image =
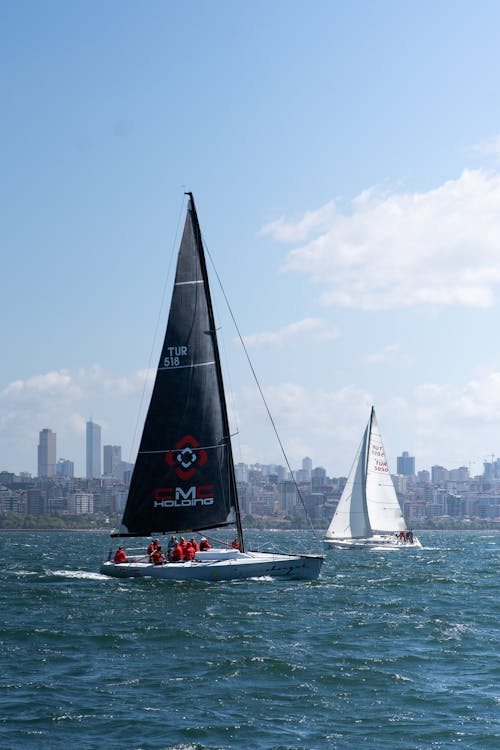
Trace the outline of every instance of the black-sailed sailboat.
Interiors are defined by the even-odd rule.
[[[175,580],[227,580],[266,576],[285,578],[318,578],[323,560],[322,555],[286,554],[246,550],[240,514],[229,427],[215,323],[202,238],[193,195],[188,193],[188,205],[184,229],[178,253],[176,273],[168,321],[152,394],[120,528],[112,537],[151,537],[180,534],[185,535],[228,526],[234,526],[237,541],[234,546],[212,548],[195,552],[193,559],[180,562],[156,558],[156,564],[146,552],[127,554],[123,563],[113,556],[101,565],[101,573],[116,577],[150,577]]]

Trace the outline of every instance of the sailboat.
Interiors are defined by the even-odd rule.
[[[326,549],[347,549],[351,550],[381,548],[399,549],[421,547],[422,545],[412,531],[407,528],[399,503],[390,473],[374,408],[372,407],[370,417],[345,486],[323,543]]]
[[[201,232],[192,193],[187,193],[188,203],[184,229],[178,253],[176,272],[166,332],[121,524],[112,537],[145,537],[180,534],[186,535],[230,526],[235,529],[234,546],[220,546],[196,552],[192,560],[154,564],[146,552],[147,542],[138,553],[126,552],[124,562],[116,562],[111,549],[109,559],[101,564],[101,574],[117,577],[147,577],[176,580],[228,580],[267,576],[283,578],[318,578],[324,557],[320,555],[288,554],[247,550],[243,532],[234,467],[228,418],[212,302]]]

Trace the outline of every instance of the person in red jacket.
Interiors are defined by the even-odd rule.
[[[191,538],[189,543],[190,543],[193,548],[195,553],[199,550],[199,545],[195,538],[193,538],[195,537]]]
[[[165,562],[161,547],[159,544],[153,552],[151,557],[152,561],[155,565],[160,565],[164,563]]]
[[[239,543],[237,539],[234,539],[231,544],[232,548],[240,550],[239,549]]]
[[[205,537],[202,537],[200,541],[200,546],[199,544],[200,551],[210,550],[211,546],[208,541]]]
[[[147,551],[149,555],[152,555],[158,546],[159,545],[158,540],[152,540],[148,547]]]
[[[114,562],[117,563],[124,563],[128,560],[126,560],[126,555],[125,551],[122,546],[119,546],[114,556]]]
[[[190,542],[188,542],[183,552],[183,560],[185,561],[189,561],[193,560],[195,555],[195,551],[192,546]]]
[[[177,544],[172,553],[172,561],[175,562],[182,562],[183,560],[183,549],[180,543],[178,544]]]

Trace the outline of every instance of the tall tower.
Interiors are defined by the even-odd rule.
[[[55,475],[56,471],[56,434],[51,429],[45,428],[39,433],[38,458],[38,477],[50,477]]]
[[[101,470],[101,426],[90,421],[88,421],[86,425],[86,477],[90,479],[95,478],[100,478],[102,473]]]
[[[104,475],[111,476],[117,476],[118,467],[121,462],[121,446],[104,445],[103,450],[103,463]]]

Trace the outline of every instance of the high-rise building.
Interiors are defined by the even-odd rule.
[[[306,481],[308,481],[311,479],[312,465],[312,459],[308,457],[304,457],[302,461],[302,466],[303,476]]]
[[[56,472],[56,433],[45,427],[39,434],[38,457],[38,477],[47,477],[54,476]]]
[[[89,420],[86,425],[86,477],[89,479],[101,477],[101,426]]]
[[[60,458],[57,462],[56,467],[56,476],[62,476],[71,478],[74,477],[74,462],[64,458]]]
[[[324,486],[326,482],[326,470],[322,467],[317,467],[312,470],[311,474],[312,490],[315,491]]]
[[[103,450],[103,473],[107,476],[118,476],[118,468],[121,462],[121,446],[104,445]]]
[[[431,478],[432,484],[438,484],[447,481],[448,477],[448,470],[444,467],[437,465],[431,466]]]
[[[404,476],[415,476],[415,458],[409,455],[408,451],[403,451],[402,456],[397,456],[397,474]]]

